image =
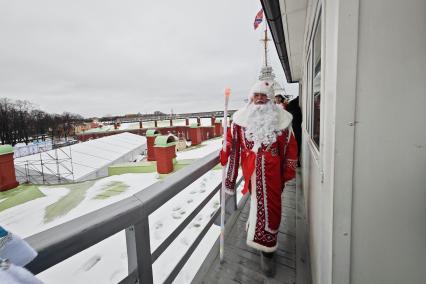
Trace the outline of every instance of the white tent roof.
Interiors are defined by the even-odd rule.
[[[146,144],[146,137],[130,133],[122,133],[71,145],[73,146],[62,147],[59,151],[52,150],[45,152],[15,159],[15,164],[21,167],[27,160],[31,164],[31,168],[36,170],[41,171],[40,161],[42,158],[44,165],[44,172],[48,174],[51,173],[58,173],[57,164],[54,160],[57,152],[58,159],[63,159],[63,163],[59,163],[59,172],[65,176],[69,172],[71,165],[70,161],[67,155],[70,155],[72,159],[72,168],[74,180],[78,180],[85,176],[110,164],[124,156],[130,152]]]

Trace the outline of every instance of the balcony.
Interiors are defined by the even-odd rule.
[[[159,182],[150,186],[130,197],[90,213],[32,236],[26,239],[39,253],[38,257],[26,267],[35,274],[41,272],[123,230],[126,232],[126,240],[128,264],[128,275],[118,283],[154,283],[152,265],[213,197],[219,192],[221,185],[217,185],[210,193],[177,227],[163,242],[152,251],[150,237],[148,216],[170,199],[218,164],[218,153],[215,152],[199,160]],[[305,231],[304,204],[301,192],[296,186],[288,186],[283,195],[283,203],[282,222],[279,233],[279,247],[276,254],[277,272],[274,278],[266,278],[260,270],[260,257],[258,252],[245,246],[245,223],[248,217],[249,203],[246,196],[241,199],[237,206],[235,197],[228,197],[227,202],[227,213],[225,248],[225,262],[221,265],[218,259],[219,239],[214,245],[195,276],[193,283],[309,283],[309,270]],[[212,225],[218,220],[220,208],[211,217],[211,218],[167,277],[162,283],[172,283],[180,271]]]

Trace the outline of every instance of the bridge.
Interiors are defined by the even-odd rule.
[[[145,121],[157,121],[173,119],[197,118],[222,117],[223,117],[224,113],[224,111],[211,111],[209,112],[199,112],[189,113],[173,114],[169,114],[155,115],[157,114],[144,115],[136,117],[130,117],[132,118],[125,117],[119,118],[122,123],[138,122],[140,121],[144,122]],[[232,116],[235,111],[236,113],[236,110],[228,110],[228,116]]]

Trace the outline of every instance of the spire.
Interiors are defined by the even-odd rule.
[[[268,54],[267,50],[268,46],[268,41],[270,41],[270,38],[269,40],[267,30],[267,26],[265,23],[264,37],[259,41],[262,41],[264,46],[264,66],[262,66],[261,71],[259,76],[259,80],[263,80],[274,81],[275,77],[275,75],[271,66],[268,66]]]
[[[267,26],[265,23],[264,38],[260,40],[264,42],[264,57],[265,55],[264,60],[265,66],[268,66],[268,62],[267,49],[268,41],[270,41],[270,38],[269,40],[267,30]]]
[[[281,86],[275,79],[275,74],[274,74],[272,66],[268,65],[268,41],[272,40],[268,37],[267,29],[267,25],[265,23],[264,37],[259,41],[262,41],[264,46],[264,64],[261,69],[260,74],[258,78],[263,81],[268,81],[272,83],[273,90],[274,94],[279,94],[286,95],[285,91]]]

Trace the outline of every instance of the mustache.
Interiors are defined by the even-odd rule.
[[[269,102],[268,102],[264,104],[250,104],[249,107],[249,111],[252,113],[265,113],[270,112],[275,110],[276,107],[277,106]]]

